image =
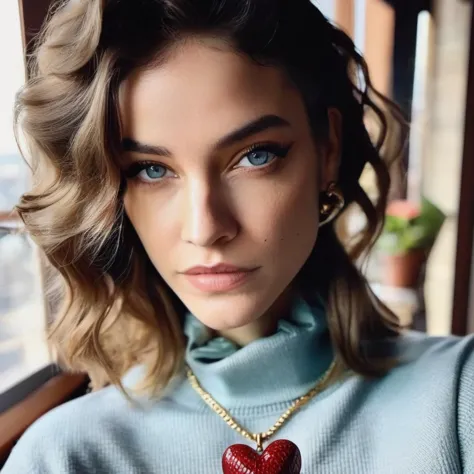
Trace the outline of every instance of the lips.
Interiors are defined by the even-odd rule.
[[[212,266],[196,266],[189,269],[184,272],[185,274],[190,275],[211,274],[234,273],[247,272],[253,270],[251,269],[241,268],[233,265],[222,263],[224,264],[219,264]]]
[[[200,291],[207,293],[218,293],[227,292],[237,288],[248,282],[258,268],[243,268],[228,264],[223,263],[209,267],[210,266],[196,266],[186,270],[183,274],[190,284]]]

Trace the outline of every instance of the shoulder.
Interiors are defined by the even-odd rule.
[[[474,335],[463,337],[450,336],[442,337],[436,337],[413,331],[402,334],[395,344],[395,353],[402,365],[407,364],[416,364],[422,366],[440,365],[456,369],[456,374],[460,375],[465,365],[472,365],[472,361],[474,349]]]
[[[398,338],[379,348],[376,352],[382,350],[385,355],[393,356],[398,362],[398,366],[390,373],[395,375],[415,377],[411,381],[417,380],[424,383],[436,383],[440,388],[445,387],[456,392],[461,389],[461,382],[466,381],[466,373],[472,373],[474,366],[474,336],[459,337],[453,336],[439,337],[429,336],[423,333],[410,331],[403,334]]]
[[[435,375],[433,366],[431,370],[439,385],[445,386],[445,390],[451,390],[455,403],[455,410],[454,417],[460,458],[463,472],[474,472],[474,335],[461,338],[452,337],[421,343],[427,346],[426,355],[431,356],[435,363],[441,367],[442,371]]]
[[[474,336],[460,337],[451,336],[443,337],[434,337],[421,333],[409,331],[403,334],[397,338],[369,345],[369,351],[376,356],[389,357],[396,360],[397,364],[386,376],[379,380],[378,387],[384,388],[390,393],[406,396],[409,401],[419,397],[428,402],[439,405],[450,406],[453,413],[457,410],[458,405],[467,393],[474,389]]]
[[[40,473],[49,474],[78,472],[75,466],[84,464],[83,456],[87,455],[85,447],[99,446],[117,430],[116,427],[124,428],[131,423],[131,418],[133,411],[132,405],[119,390],[114,387],[108,387],[100,391],[91,393],[66,403],[50,411],[31,425],[21,438],[13,450],[4,467],[1,474],[15,474],[19,473],[32,474]]]
[[[416,384],[423,392],[423,401],[435,400],[438,417],[449,417],[453,424],[455,436],[458,443],[463,472],[474,472],[474,335],[463,337],[430,337],[420,333],[410,332],[400,338],[397,343],[400,365],[397,370],[406,384]],[[450,400],[449,404],[443,402]]]

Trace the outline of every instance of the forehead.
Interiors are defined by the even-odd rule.
[[[122,84],[120,95],[121,118],[125,134],[135,139],[167,146],[183,143],[184,136],[187,143],[201,143],[218,138],[243,123],[267,114],[279,115],[290,120],[295,111],[297,92],[293,89],[283,73],[277,68],[259,65],[244,55],[236,53],[224,43],[201,39],[187,41],[175,47],[165,62],[148,70],[136,71]]]

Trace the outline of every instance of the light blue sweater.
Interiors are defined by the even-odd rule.
[[[402,363],[385,378],[369,381],[353,376],[329,388],[314,399],[288,422],[275,437],[290,439],[300,447],[303,460],[302,473],[335,474],[411,474],[441,474],[474,473],[474,338],[430,338],[411,332],[394,344],[387,342],[402,357]],[[132,407],[115,387],[109,387],[66,404],[45,415],[25,433],[2,470],[2,474],[66,474],[71,473],[150,474],[154,473],[207,474],[221,473],[221,458],[224,451],[231,444],[248,442],[224,423],[196,394],[183,376],[160,402],[142,400],[141,407]],[[189,339],[186,357],[204,387],[248,429],[257,432],[268,429],[293,400],[307,391],[327,368],[332,356],[323,313],[300,302],[293,311],[291,321],[281,321],[277,334],[257,341],[239,350],[223,338],[209,341],[206,329],[192,317],[188,318],[186,329]],[[142,368],[137,366],[124,379],[129,387],[139,378]]]

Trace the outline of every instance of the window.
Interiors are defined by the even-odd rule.
[[[13,0],[0,4],[0,57],[2,62],[0,88],[0,375],[0,394],[52,361],[45,338],[45,309],[41,281],[41,272],[38,252],[31,240],[26,234],[21,232],[21,222],[11,211],[28,185],[28,168],[23,162],[15,141],[12,124],[13,118],[13,103],[16,92],[24,81],[24,67],[19,4]]]

